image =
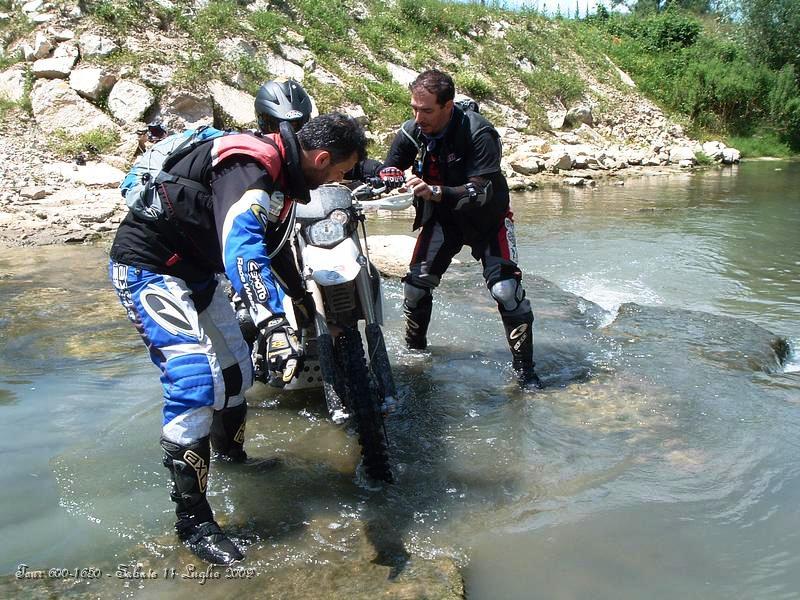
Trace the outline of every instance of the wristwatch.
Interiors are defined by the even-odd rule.
[[[431,200],[435,202],[441,201],[442,197],[442,190],[440,186],[436,185],[432,185],[430,188],[432,196],[431,195]]]

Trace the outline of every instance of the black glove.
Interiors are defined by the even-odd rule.
[[[306,291],[300,298],[292,298],[292,304],[299,330],[313,328],[316,312],[316,306],[312,294]]]
[[[256,378],[261,381],[265,381],[269,375],[269,384],[278,387],[282,387],[291,381],[301,370],[302,351],[295,333],[289,324],[284,315],[276,315],[268,320],[260,335],[257,346],[255,364]]]
[[[369,182],[373,187],[377,187],[376,183],[380,186],[386,186],[387,190],[398,188],[403,186],[405,182],[405,178],[402,171],[395,167],[385,167],[378,172],[376,178],[372,178]]]

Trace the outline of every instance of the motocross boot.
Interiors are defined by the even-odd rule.
[[[415,307],[411,308],[407,300],[404,301],[403,307],[403,311],[406,318],[406,332],[405,337],[407,348],[415,350],[425,350],[427,346],[427,338],[426,336],[432,313],[432,296],[428,294],[418,301]]]
[[[243,448],[245,437],[245,431],[247,407],[246,401],[237,406],[226,408],[214,412],[210,433],[211,443],[216,457],[228,462],[243,463],[247,460],[247,455]]]
[[[539,389],[543,387],[541,382],[534,369],[535,365],[533,358],[533,313],[530,311],[519,316],[501,315],[507,339],[512,355],[512,366],[517,375],[518,380],[521,386],[527,388]]]
[[[230,564],[243,559],[243,555],[214,520],[212,510],[206,498],[206,489],[210,456],[209,438],[205,437],[188,446],[173,443],[161,437],[161,445],[165,452],[163,462],[172,475],[173,485],[171,498],[176,504],[176,512],[178,519],[175,526],[179,538],[198,558],[213,564]]]

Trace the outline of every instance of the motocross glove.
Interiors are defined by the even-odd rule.
[[[261,333],[257,346],[255,365],[256,377],[261,381],[265,381],[268,376],[270,385],[282,387],[291,381],[301,370],[302,353],[297,336],[289,324],[284,315],[275,315],[268,320]]]
[[[311,292],[306,292],[298,298],[292,298],[292,304],[298,327],[300,330],[314,327],[314,320],[316,313],[316,306]]]
[[[371,179],[369,182],[373,187],[384,186],[389,190],[395,189],[403,186],[405,182],[405,178],[402,171],[395,167],[385,167],[377,172],[377,177]]]

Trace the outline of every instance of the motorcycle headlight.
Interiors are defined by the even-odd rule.
[[[346,226],[350,219],[348,212],[341,210],[335,210],[328,215],[328,218],[319,221],[308,227],[306,234],[311,245],[326,247],[332,246],[344,240],[347,235]]]

